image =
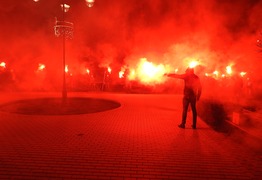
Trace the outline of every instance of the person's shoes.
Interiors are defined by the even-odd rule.
[[[178,125],[179,128],[183,128],[184,130],[185,126],[184,124],[182,124]]]
[[[192,128],[195,129],[196,129],[196,126],[192,125]]]

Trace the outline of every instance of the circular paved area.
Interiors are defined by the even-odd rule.
[[[121,106],[118,102],[110,100],[94,98],[71,97],[64,100],[61,98],[48,98],[28,99],[15,101],[4,104],[0,106],[0,111],[12,113],[32,115],[67,115],[82,114],[86,114],[100,112],[109,110],[117,108]]]

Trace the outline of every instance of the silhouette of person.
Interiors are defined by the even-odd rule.
[[[192,68],[187,68],[185,72],[185,74],[179,74],[171,73],[165,74],[165,76],[182,79],[184,80],[184,89],[183,104],[182,121],[180,125],[178,125],[178,127],[183,128],[185,128],[186,121],[189,104],[191,105],[191,108],[193,116],[193,123],[192,128],[196,130],[197,116],[196,103],[200,98],[202,92],[202,88],[200,80],[198,76],[194,73],[194,69]]]

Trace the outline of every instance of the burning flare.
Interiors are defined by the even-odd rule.
[[[245,72],[240,72],[240,76],[243,77],[248,73]]]
[[[154,63],[150,62],[145,58],[141,58],[137,68],[136,70],[131,70],[131,72],[128,77],[130,81],[136,79],[141,82],[147,84],[162,83],[166,80],[165,79],[163,75],[167,72],[167,68],[163,65],[162,64],[156,65]]]
[[[38,67],[38,71],[43,71],[45,69],[45,65],[40,63],[39,63]]]
[[[95,0],[84,0],[86,1],[86,5],[91,8],[92,7],[93,7]]]
[[[107,69],[109,74],[111,74],[112,70],[109,66]]]
[[[121,71],[119,71],[119,76],[120,80],[122,78],[124,78],[125,70],[124,66],[123,68],[122,66]]]
[[[217,76],[219,75],[219,72],[216,70],[212,73]]]
[[[65,68],[65,72],[68,73],[69,72],[68,65],[66,65]]]
[[[191,61],[189,64],[189,68],[195,68],[198,64],[199,66],[199,62],[195,60]]]
[[[232,74],[232,70],[231,66],[227,66],[226,69],[227,74],[230,74],[228,75]]]
[[[5,68],[6,68],[6,63],[5,62],[1,62],[0,65],[0,67]]]

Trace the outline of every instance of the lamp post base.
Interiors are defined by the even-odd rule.
[[[65,103],[67,99],[67,92],[68,91],[64,90],[62,92],[62,99],[63,103]]]

